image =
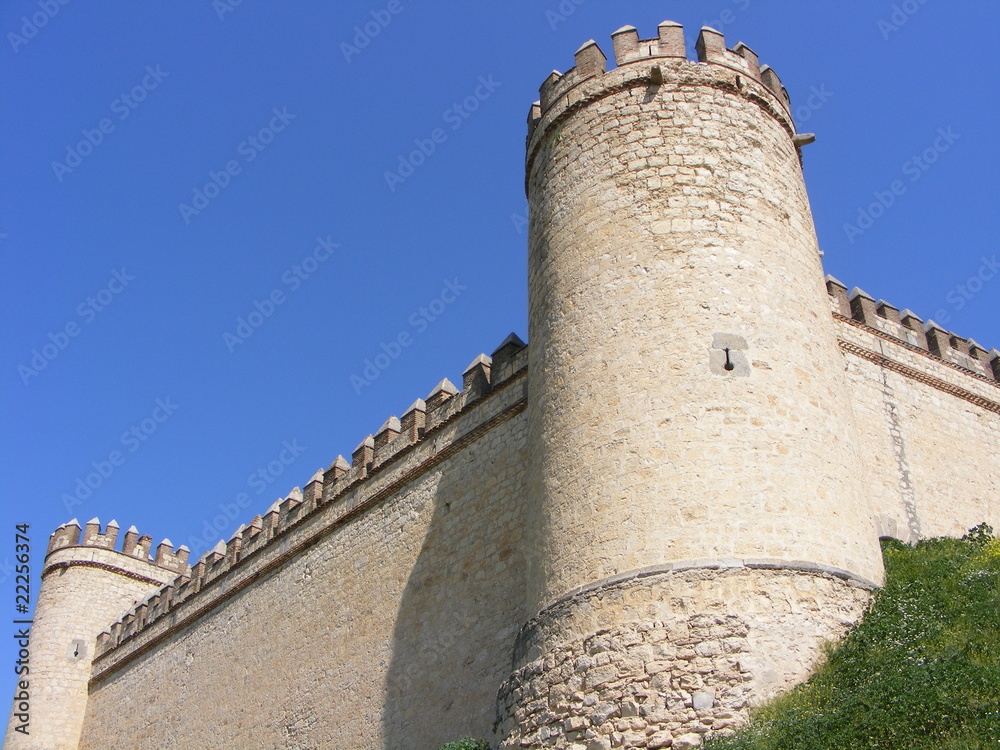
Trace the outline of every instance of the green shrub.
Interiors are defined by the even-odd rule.
[[[811,679],[753,714],[749,725],[729,738],[717,738],[706,745],[706,750],[895,750],[910,748],[933,750],[974,750],[1000,747],[1000,539],[992,538],[992,530],[984,524],[970,531],[962,540],[946,538],[926,540],[912,548],[892,540],[882,544],[887,576],[885,588],[877,593],[864,617],[829,654],[827,660]]]
[[[446,744],[439,750],[490,750],[488,743],[483,740],[477,740],[470,738],[466,738]]]

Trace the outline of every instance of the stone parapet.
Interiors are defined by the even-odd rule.
[[[901,343],[904,347],[927,354],[947,365],[1000,387],[1000,351],[993,349],[988,351],[975,341],[945,330],[932,320],[924,321],[908,309],[900,310],[883,300],[876,301],[872,296],[856,287],[849,294],[845,285],[832,276],[826,275],[826,285],[834,315],[843,322],[860,324],[882,338]]]
[[[763,107],[779,118],[791,135],[795,133],[788,94],[776,73],[767,66],[761,67],[757,55],[742,42],[727,50],[723,34],[709,27],[702,27],[696,47],[699,61],[689,61],[686,56],[682,26],[669,20],[659,25],[657,38],[640,39],[635,27],[625,26],[612,35],[617,68],[607,71],[607,57],[594,40],[588,40],[575,54],[576,65],[565,73],[553,71],[540,86],[540,99],[533,104],[529,112],[528,173],[536,151],[564,117],[609,95],[629,88],[648,87],[653,94],[656,88],[666,83],[673,87],[705,87],[720,88],[739,94]]]
[[[102,532],[99,518],[89,520],[82,531],[78,521],[74,519],[60,526],[51,534],[47,550],[46,567],[50,566],[50,560],[55,553],[70,549],[76,549],[69,555],[85,558],[90,554],[88,550],[92,548],[117,552],[114,558],[119,564],[130,567],[122,558],[138,560],[178,574],[187,572],[189,551],[186,546],[174,547],[168,538],[157,544],[155,553],[151,555],[152,537],[139,534],[134,525],[127,531],[120,547],[116,546],[120,527],[115,520],[110,521]],[[57,558],[67,557],[61,554]]]

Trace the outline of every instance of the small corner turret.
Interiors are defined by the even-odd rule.
[[[98,548],[114,552],[149,563],[176,573],[187,573],[189,569],[188,562],[189,550],[185,545],[175,548],[168,538],[159,543],[153,552],[152,537],[148,535],[140,535],[134,525],[126,531],[119,548],[118,544],[119,524],[114,520],[110,521],[103,530],[99,518],[95,517],[88,521],[82,529],[77,519],[73,519],[67,523],[60,526],[51,534],[47,551],[47,556],[59,550],[76,547]]]

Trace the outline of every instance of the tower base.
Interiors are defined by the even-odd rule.
[[[820,662],[823,643],[837,640],[862,615],[875,585],[844,572],[803,564],[745,560],[720,562],[700,561],[638,571],[573,592],[546,608],[521,630],[514,658],[515,671],[501,689],[498,700],[497,734],[501,749],[552,748],[585,749],[695,747],[711,733],[730,730],[747,720],[749,708],[805,680]]]

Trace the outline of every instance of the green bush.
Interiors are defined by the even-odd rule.
[[[753,714],[749,725],[729,738],[717,738],[706,745],[706,750],[895,750],[910,748],[933,750],[971,750],[1000,747],[1000,539],[992,538],[992,529],[983,524],[961,539],[928,539],[911,548],[893,540],[882,543],[887,575],[885,588],[877,593],[864,617],[828,655],[827,660],[811,679]]]
[[[488,743],[483,740],[477,740],[470,738],[466,738],[446,744],[439,750],[490,750]]]

